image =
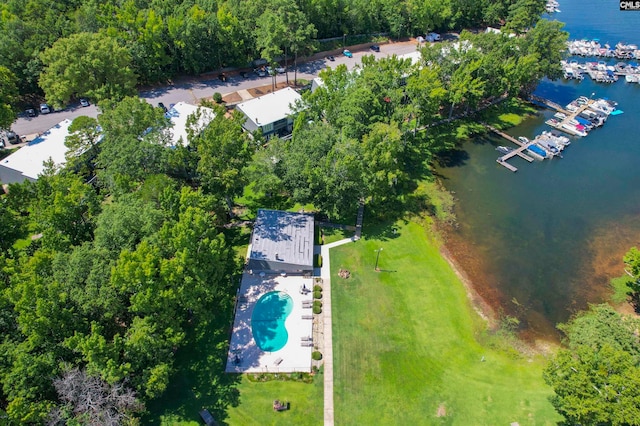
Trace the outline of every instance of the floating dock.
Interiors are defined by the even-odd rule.
[[[524,151],[528,149],[531,145],[535,144],[535,140],[525,143],[499,130],[494,127],[487,124],[484,124],[487,129],[519,146],[512,151],[503,155],[496,160],[502,166],[515,173],[518,169],[514,166],[508,163],[506,161],[516,156],[517,156],[529,162],[533,162],[535,159],[525,154]]]
[[[615,109],[617,103],[603,99],[594,100],[581,96],[564,107],[556,103],[532,94],[529,101],[557,111],[554,117],[546,121],[547,124],[565,133],[575,136],[586,136],[588,131],[596,127],[603,125],[609,115],[621,114],[623,112]],[[546,158],[562,157],[561,151],[571,143],[568,137],[546,131],[531,140],[523,137],[515,138],[485,123],[481,123],[490,131],[513,143],[518,147],[498,158],[496,162],[514,173],[519,169],[507,162],[511,158],[518,156],[530,162],[535,159],[524,153],[525,150],[534,157],[542,160]]]

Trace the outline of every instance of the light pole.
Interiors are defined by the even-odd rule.
[[[378,264],[380,252],[384,249],[382,248],[380,248],[374,251],[378,252],[377,253],[375,265],[374,271],[379,271]]]

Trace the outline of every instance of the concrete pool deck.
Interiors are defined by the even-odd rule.
[[[226,366],[226,372],[235,373],[255,373],[266,372],[270,373],[289,372],[310,372],[312,363],[311,354],[314,349],[311,345],[303,346],[313,334],[313,319],[303,319],[313,315],[312,308],[303,307],[303,302],[313,300],[313,293],[301,294],[299,289],[304,285],[308,289],[313,290],[313,279],[299,276],[285,276],[268,274],[263,276],[251,274],[244,272],[238,294],[238,300]],[[260,297],[271,291],[280,291],[288,294],[293,299],[293,309],[285,321],[285,326],[288,333],[288,341],[282,349],[272,352],[265,352],[258,347],[253,337],[251,326],[251,317],[256,303]]]

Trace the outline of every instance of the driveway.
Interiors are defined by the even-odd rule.
[[[220,81],[217,77],[217,73],[212,73],[210,78],[187,78],[166,86],[144,89],[139,92],[139,96],[155,106],[160,102],[168,106],[182,101],[193,104],[198,104],[200,99],[212,97],[216,91],[223,95],[243,89],[247,89],[271,84],[271,76],[259,77],[253,73],[248,74],[246,79],[236,74],[228,74],[225,82]],[[372,54],[378,58],[395,54],[400,55],[416,51],[416,41],[407,41],[380,45],[380,52],[374,52],[370,50],[356,51],[352,50],[353,58],[347,58],[340,54],[335,56],[335,61],[331,62],[324,57],[298,64],[298,78],[309,80],[315,78],[322,69],[329,66],[334,68],[340,64],[346,64],[349,69],[360,63],[362,56]],[[31,118],[22,116],[12,125],[12,130],[22,136],[41,133],[67,118],[73,119],[81,115],[97,117],[98,113],[96,106],[82,107],[78,104],[70,106],[63,110]],[[289,80],[292,81],[294,77],[292,62],[289,66]],[[286,78],[285,74],[280,74],[276,76],[277,82],[283,82]]]

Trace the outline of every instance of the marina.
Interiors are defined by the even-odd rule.
[[[615,102],[603,99],[594,100],[581,96],[564,107],[542,98],[533,99],[538,103],[555,110],[554,117],[547,120],[546,124],[572,136],[584,137],[594,128],[602,126],[606,121],[608,116],[617,112]],[[507,162],[513,157],[518,156],[531,163],[535,159],[543,160],[557,157],[562,158],[562,151],[571,143],[569,137],[550,131],[544,131],[532,140],[522,136],[516,138],[486,124],[486,128],[505,139],[515,144],[518,148],[499,146],[495,149],[502,154],[495,162],[515,173],[518,168]]]
[[[631,63],[619,62],[614,65],[608,64],[604,61],[590,61],[582,63],[575,60],[570,61],[561,61],[561,65],[563,70],[563,75],[565,79],[570,80],[574,79],[579,81],[583,80],[586,73],[593,81],[601,83],[612,83],[618,81],[620,77],[624,77],[624,80],[629,83],[638,83],[640,80],[640,67],[635,63]]]
[[[455,192],[457,227],[447,233],[446,247],[488,302],[521,320],[521,330],[533,340],[557,335],[562,338],[555,325],[568,320],[577,310],[588,307],[589,303],[602,303],[610,294],[610,279],[624,273],[621,259],[631,246],[637,245],[640,228],[640,178],[637,165],[640,158],[636,117],[640,114],[639,87],[619,81],[615,84],[596,83],[585,74],[582,82],[559,79],[542,81],[534,92],[539,98],[554,101],[561,109],[581,95],[616,100],[628,119],[621,120],[610,114],[605,125],[591,131],[586,139],[564,134],[572,143],[562,153],[565,158],[527,164],[516,157],[508,161],[519,169],[515,174],[494,162],[502,153],[495,150],[497,145],[517,148],[513,143],[491,133],[463,144],[461,148],[467,153],[463,164],[456,163],[438,168],[446,189]],[[564,21],[572,39],[600,38],[601,42],[623,40],[640,43],[638,32],[638,13],[618,11],[618,5],[592,0],[559,0],[562,13],[550,16]],[[545,131],[561,132],[544,124],[560,110],[549,107],[505,132],[516,136],[522,135],[531,139]],[[594,58],[566,57],[584,62]],[[620,61],[610,58],[611,66]],[[640,60],[621,61],[632,63]]]
[[[559,5],[558,1],[554,0],[548,0],[546,3],[545,8],[546,12],[550,14],[555,13],[559,13],[562,11],[559,9]]]
[[[621,42],[617,43],[613,48],[608,44],[601,45],[598,39],[587,40],[586,38],[582,40],[572,40],[567,42],[567,50],[569,54],[575,56],[612,58],[621,59],[640,59],[640,51],[636,44],[628,44]]]

